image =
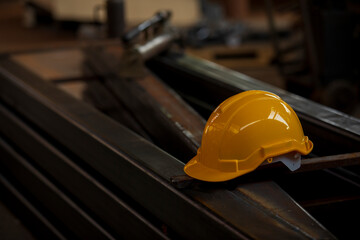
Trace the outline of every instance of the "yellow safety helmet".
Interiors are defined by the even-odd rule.
[[[281,161],[292,170],[294,170],[300,167],[300,153],[306,155],[310,153],[313,147],[313,143],[305,136],[300,122],[296,114],[292,108],[278,96],[272,93],[258,90],[252,90],[240,93],[229,98],[219,105],[211,115],[206,124],[202,138],[201,146],[198,150],[197,155],[185,165],[184,170],[189,176],[205,181],[216,182],[229,180],[247,173],[255,169],[266,160],[269,162]]]

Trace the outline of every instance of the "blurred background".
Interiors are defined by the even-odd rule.
[[[164,9],[172,11],[172,25],[181,30],[185,52],[208,60],[321,103],[330,106],[353,116],[360,117],[359,92],[360,40],[360,1],[352,0],[344,1],[316,0],[312,1],[300,0],[287,1],[283,0],[154,0],[114,0],[113,5],[114,14],[124,22],[117,22],[123,31],[151,17],[156,12]],[[71,46],[88,42],[107,40],[106,0],[0,0],[0,53],[61,46]]]

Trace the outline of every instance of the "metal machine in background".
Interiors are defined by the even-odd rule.
[[[267,10],[274,47],[276,54],[276,60],[280,71],[286,79],[288,90],[345,112],[349,113],[353,113],[359,105],[359,83],[360,75],[359,71],[360,65],[360,5],[358,1],[335,1],[327,0],[311,1],[305,0],[287,1],[280,4],[274,4],[272,0],[267,0]],[[299,19],[293,30],[289,38],[280,38],[276,30],[276,22],[274,22],[274,14],[281,12],[292,12],[298,15]]]
[[[124,48],[119,42],[104,43],[80,48],[54,49],[2,55],[0,61],[0,177],[1,199],[29,228],[37,236],[52,239],[116,239],[120,238],[191,239],[328,239],[357,236],[357,222],[351,220],[359,214],[360,189],[359,178],[360,120],[217,65],[188,56],[170,47],[177,35],[165,27],[147,40]],[[232,181],[217,184],[201,182],[184,176],[183,166],[196,152],[207,116],[223,100],[236,93],[252,89],[264,90],[276,93],[297,112],[306,133],[315,143],[314,154],[304,161],[302,171],[291,174],[280,167],[266,168]],[[168,14],[158,14],[143,26],[131,31],[136,36],[159,24],[168,24]]]

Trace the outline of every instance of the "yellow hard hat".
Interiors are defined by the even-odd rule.
[[[310,153],[313,147],[312,142],[305,136],[300,122],[296,114],[292,108],[278,96],[272,93],[258,90],[253,90],[240,93],[229,98],[219,105],[211,115],[206,124],[202,138],[201,146],[198,150],[196,156],[185,165],[184,170],[188,175],[197,179],[213,182],[224,181],[232,179],[252,171],[264,162],[271,162],[272,160],[283,161],[289,168],[297,169],[300,165],[300,154],[306,155]],[[295,162],[292,167],[290,163],[293,159]]]

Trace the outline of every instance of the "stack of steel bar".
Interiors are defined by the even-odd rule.
[[[137,79],[124,79],[117,75],[103,51],[86,49],[84,56],[96,74],[86,80],[87,94],[94,95],[94,85],[99,91],[104,90],[106,94],[98,93],[97,97],[108,96],[113,104],[111,109],[103,104],[102,110],[122,123],[131,122],[130,128],[146,138],[141,137],[87,104],[67,94],[52,83],[46,82],[21,64],[15,56],[4,56],[0,63],[0,166],[2,199],[32,231],[35,235],[50,238],[199,238],[254,239],[305,238],[335,238],[317,220],[321,222],[337,236],[348,236],[357,230],[345,217],[340,223],[338,217],[358,214],[359,190],[357,167],[346,167],[294,174],[271,174],[271,169],[264,173],[221,184],[214,184],[198,182],[182,189],[177,188],[170,179],[184,174],[183,165],[199,146],[204,120],[173,91],[149,72]],[[285,92],[275,89],[242,75],[184,55],[173,55],[169,53],[150,62],[151,69],[159,75],[204,115],[229,94],[250,89],[265,89],[281,95],[298,113],[306,132],[316,143],[315,153],[320,156],[336,153],[354,152],[359,149],[359,120],[352,118]],[[310,164],[303,164],[310,170],[328,167],[357,164],[360,156],[347,154],[332,159],[317,158]]]
[[[260,181],[231,184],[202,184],[179,190],[171,184],[170,178],[183,174],[183,163],[87,104],[72,97],[51,83],[45,81],[24,67],[14,57],[4,56],[0,64],[0,112],[1,187],[3,192],[2,199],[27,225],[37,236],[52,238],[132,238],[136,237],[167,238],[264,238],[334,238],[331,234],[302,208],[284,191],[274,181]],[[134,113],[142,114],[154,104],[162,110],[146,116],[145,121],[154,123],[152,119],[164,119],[158,124],[171,124],[161,132],[167,136],[172,134],[181,138],[193,139],[191,144],[185,145],[180,151],[194,152],[194,145],[199,145],[199,137],[194,138],[192,133],[197,132],[204,122],[190,107],[180,108],[187,105],[163,84],[164,89],[154,95],[167,93],[173,96],[168,98],[174,111],[180,111],[184,120],[175,119],[176,114],[170,115],[171,107],[152,96],[151,86],[162,83],[150,74],[146,77],[157,83],[145,84],[146,81],[128,81],[132,88],[145,92],[143,98],[151,103],[145,106],[146,101],[137,102],[137,109],[129,115],[135,118]],[[108,81],[114,84],[111,89],[116,90],[117,84],[124,85],[121,78],[116,82],[113,74],[111,82],[107,75],[100,80],[104,85]],[[193,121],[198,121],[195,129],[184,129],[186,117],[192,117]],[[151,129],[144,129],[153,141],[161,143],[165,140],[153,135]],[[182,131],[166,131],[172,127]],[[122,103],[122,99],[118,97],[117,102]]]

